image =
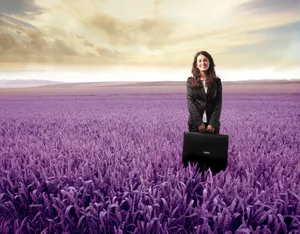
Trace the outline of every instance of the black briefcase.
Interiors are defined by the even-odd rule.
[[[189,163],[193,165],[197,165],[198,169],[202,172],[207,170],[210,168],[211,172],[215,174],[223,170],[226,170],[227,166],[228,156],[228,145],[229,141],[228,139],[228,135],[222,134],[214,134],[206,132],[202,133],[196,132],[184,132],[183,150],[182,161],[184,167],[187,167]]]

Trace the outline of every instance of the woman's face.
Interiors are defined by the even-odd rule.
[[[207,71],[209,67],[210,64],[208,58],[201,54],[197,57],[197,66],[200,71]]]

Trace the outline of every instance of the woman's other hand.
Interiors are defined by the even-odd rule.
[[[215,129],[212,125],[208,125],[207,130],[207,131],[212,133],[216,130]]]
[[[199,132],[205,132],[206,131],[206,127],[205,127],[204,123],[201,123],[198,127]]]

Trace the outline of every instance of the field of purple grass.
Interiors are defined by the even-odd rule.
[[[229,160],[227,170],[213,176],[210,172],[202,176],[197,173],[194,167],[182,168],[181,160],[183,132],[187,130],[188,111],[184,93],[169,93],[165,94],[130,94],[34,96],[0,96],[0,233],[271,233],[299,233],[300,225],[300,163],[299,154],[300,94],[251,94],[224,94],[221,121],[221,133],[229,135]]]

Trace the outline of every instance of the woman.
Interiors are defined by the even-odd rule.
[[[192,68],[192,76],[187,79],[187,100],[189,115],[188,123],[190,132],[208,132],[210,133],[219,134],[221,124],[220,123],[220,119],[222,107],[222,83],[220,78],[216,76],[215,69],[214,70],[215,65],[212,57],[207,51],[201,51],[196,53],[193,63]]]

